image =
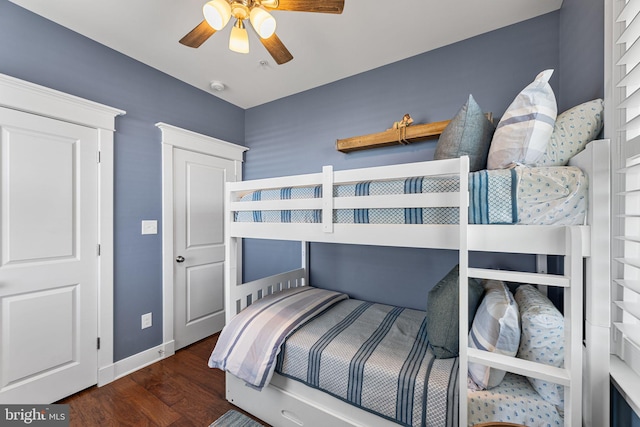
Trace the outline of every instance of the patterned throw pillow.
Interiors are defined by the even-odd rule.
[[[464,104],[442,133],[438,141],[434,156],[434,160],[457,158],[465,155],[469,155],[470,168],[471,172],[485,169],[491,140],[495,130],[495,126],[484,114],[472,95],[469,95],[468,101]]]
[[[543,156],[554,128],[557,112],[556,98],[552,89],[548,82],[553,73],[551,69],[539,73],[535,80],[519,93],[503,115],[495,131],[490,147],[487,165],[487,169],[504,169],[516,164],[525,164],[529,165],[537,163]]]
[[[562,367],[564,363],[564,319],[562,315],[549,299],[531,285],[520,285],[516,291],[515,298],[519,308],[521,319],[522,334],[517,357],[527,360],[545,364],[556,367]],[[528,380],[541,397],[547,401],[556,405],[561,409],[564,407],[564,391],[562,386],[543,380],[529,377]]]
[[[487,280],[485,284],[485,295],[476,313],[469,336],[469,347],[514,357],[517,353],[520,340],[519,314],[516,301],[504,282],[495,280]],[[493,368],[477,363],[469,363],[469,374],[478,387],[482,389],[487,389],[497,386],[505,376],[505,371]]]
[[[570,158],[582,151],[586,146],[590,142],[596,138],[602,129],[603,125],[603,110],[604,108],[602,99],[596,99],[576,106],[562,113],[557,117],[553,131],[543,158],[536,164],[539,166],[563,166],[568,164]]]

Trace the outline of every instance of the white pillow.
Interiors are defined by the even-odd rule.
[[[469,337],[469,347],[488,351],[510,356],[516,356],[520,339],[520,331],[518,307],[512,294],[503,281],[489,280],[485,282],[485,295],[475,315]],[[497,386],[502,380],[507,372],[476,363],[469,363],[469,374],[478,387],[482,389],[487,389]]]
[[[549,299],[531,285],[520,285],[516,291],[515,298],[518,305],[521,318],[522,333],[517,357],[527,360],[562,368],[564,361],[564,320],[562,315]],[[564,391],[562,386],[544,380],[528,377],[529,382],[542,398],[563,410],[564,404]]]
[[[554,128],[557,112],[557,107],[555,95],[548,81],[553,73],[551,68],[540,73],[533,82],[521,91],[507,109],[500,121],[493,136],[489,152],[487,169],[504,169],[516,164],[532,165],[539,161],[543,156]]]

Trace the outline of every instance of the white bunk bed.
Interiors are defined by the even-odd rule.
[[[587,225],[577,226],[519,225],[468,225],[468,162],[466,158],[340,171],[325,166],[322,173],[230,183],[226,185],[226,270],[225,301],[227,324],[238,313],[264,296],[285,289],[308,285],[307,242],[320,242],[459,250],[460,283],[467,283],[467,277],[473,277],[564,288],[565,349],[565,368],[558,368],[468,348],[468,312],[460,309],[459,384],[467,385],[467,363],[475,362],[523,375],[544,379],[564,386],[565,394],[564,422],[566,426],[592,425],[608,426],[608,350],[609,270],[609,141],[592,141],[584,151],[572,159],[572,163],[582,169],[589,178]],[[399,424],[347,403],[328,394],[276,373],[261,391],[246,386],[246,382],[226,373],[227,400],[274,426],[390,426]],[[241,238],[302,241],[302,268],[248,283],[241,283]],[[364,181],[404,179],[408,177],[454,174],[459,176],[459,191],[450,193],[415,194],[357,197],[333,197],[334,185]],[[373,209],[426,207],[453,206],[458,210],[458,222],[453,224],[343,224],[334,222],[334,209]],[[539,274],[470,268],[468,264],[468,251],[537,254]],[[321,223],[302,223],[236,222],[238,211],[322,210]],[[242,195],[255,190],[322,185],[322,197],[271,201],[239,201]],[[564,275],[546,275],[546,255],[564,255]],[[467,425],[467,399],[459,399],[459,425]],[[460,307],[467,307],[467,286],[460,286]]]

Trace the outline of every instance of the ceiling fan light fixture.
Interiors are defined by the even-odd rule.
[[[275,33],[276,27],[276,23],[275,19],[268,11],[261,7],[256,6],[251,9],[250,16],[250,21],[252,25],[258,34],[261,38],[266,39],[270,37]]]
[[[235,52],[242,53],[249,53],[249,43],[247,30],[246,30],[242,20],[238,19],[236,23],[232,28],[229,40],[229,49]]]
[[[231,5],[225,0],[212,0],[203,5],[203,14],[208,24],[214,29],[218,31],[225,27],[231,17]]]
[[[236,19],[229,38],[229,49],[236,52],[249,53],[249,47],[248,34],[244,25],[244,20],[249,20],[259,36],[259,41],[279,66],[291,61],[293,57],[285,45],[276,34],[276,22],[269,12],[273,10],[337,14],[343,13],[345,0],[203,0],[207,3],[203,7],[204,19],[179,40],[180,44],[192,48],[198,48],[206,41],[217,32],[223,29],[232,17]]]

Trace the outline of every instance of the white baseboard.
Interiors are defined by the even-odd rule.
[[[170,341],[149,349],[126,358],[107,366],[100,368],[98,372],[98,387],[103,386],[113,381],[170,356],[174,355],[175,351],[175,341]]]
[[[97,384],[99,388],[100,387],[105,385],[111,382],[115,379],[115,364],[111,364],[105,367],[99,368],[98,373],[98,380]]]

